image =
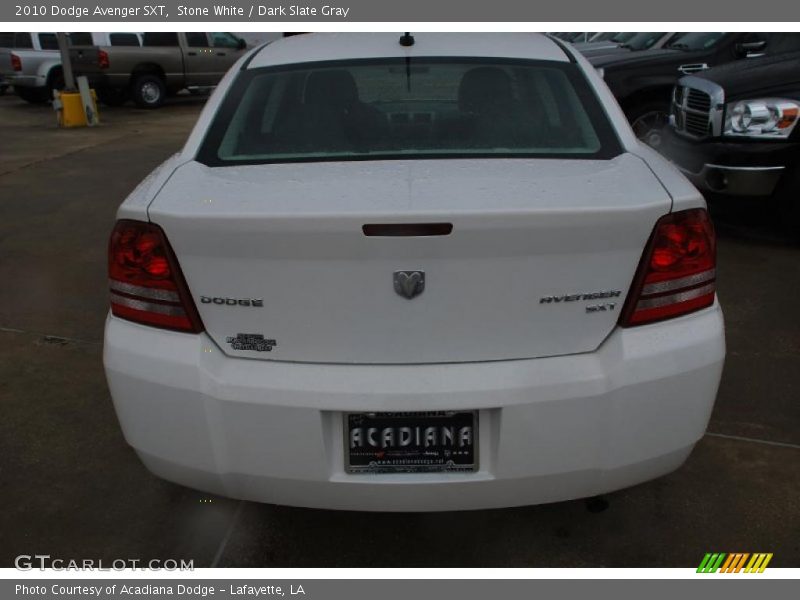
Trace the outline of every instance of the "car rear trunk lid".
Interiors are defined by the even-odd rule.
[[[618,314],[655,221],[670,210],[671,199],[642,159],[625,153],[611,160],[462,159],[328,162],[210,168],[192,161],[177,170],[149,208],[150,219],[165,228],[209,335],[229,355],[249,358],[328,363],[434,363],[520,359],[587,352],[596,349],[616,326]],[[365,236],[364,225],[451,224],[451,232],[421,236]],[[425,281],[421,294],[411,295],[423,273]]]

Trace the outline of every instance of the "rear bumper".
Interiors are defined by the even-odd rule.
[[[6,84],[16,87],[33,88],[46,86],[47,82],[46,77],[30,75],[6,75]]]
[[[589,496],[631,486],[679,468],[705,430],[717,391],[725,353],[722,313],[716,306],[672,321],[614,332],[595,353],[539,359],[462,364],[418,365],[337,365],[289,363],[227,358],[207,336],[170,333],[108,317],[103,359],[113,400],[125,437],[151,471],[167,479],[208,492],[262,502],[333,509],[419,511],[475,509],[544,503]],[[476,473],[348,474],[344,471],[343,411],[406,411],[479,409],[479,469]]]
[[[691,141],[683,138],[671,131],[667,131],[664,137],[665,141],[663,151],[701,192],[732,196],[757,197],[768,197],[772,195],[788,166],[795,160],[799,149],[797,144],[778,141],[774,142],[751,142]]]

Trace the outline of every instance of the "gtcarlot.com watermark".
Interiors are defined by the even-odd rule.
[[[110,561],[99,559],[76,559],[54,558],[50,555],[40,554],[20,555],[15,558],[15,568],[22,571],[38,570],[71,571],[121,571],[130,570],[155,571],[194,571],[194,561],[181,559],[153,559],[149,560],[135,559],[114,559]]]

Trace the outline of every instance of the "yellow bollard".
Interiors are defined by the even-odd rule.
[[[84,110],[80,92],[61,92],[58,97],[57,102],[57,114],[59,127],[63,127],[67,128],[74,127],[83,127],[88,125],[86,115]],[[94,111],[97,115],[97,102],[95,90],[92,88],[91,93]]]

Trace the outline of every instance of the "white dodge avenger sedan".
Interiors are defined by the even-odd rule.
[[[682,464],[704,432],[714,403],[725,355],[723,317],[715,295],[715,236],[702,197],[669,163],[638,142],[601,78],[579,53],[551,38],[528,34],[312,34],[287,38],[252,51],[231,69],[210,99],[183,149],[153,172],[120,207],[109,250],[110,313],[106,324],[104,362],[113,401],[126,439],[152,473],[202,491],[261,502],[322,508],[389,511],[458,510],[533,504],[590,496],[636,484],[671,472]]]

